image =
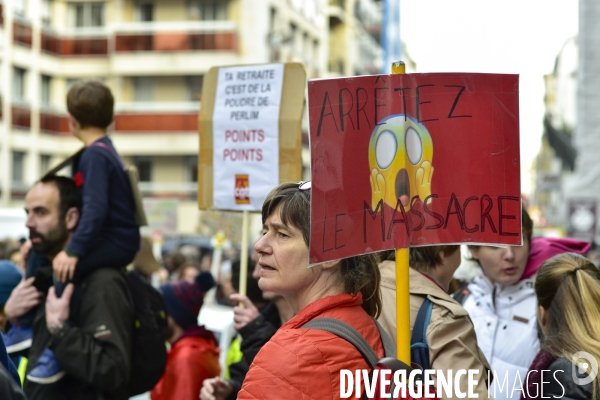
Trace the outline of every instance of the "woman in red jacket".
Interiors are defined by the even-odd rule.
[[[340,369],[356,370],[369,368],[362,356],[349,342],[331,333],[319,330],[302,328],[305,323],[314,319],[326,317],[339,319],[353,326],[367,341],[381,358],[385,355],[379,332],[373,318],[379,315],[381,304],[379,285],[380,277],[376,256],[365,255],[327,262],[309,268],[310,206],[310,182],[280,184],[267,196],[262,209],[263,235],[254,246],[259,255],[260,275],[259,286],[264,291],[271,291],[283,296],[291,305],[296,315],[281,327],[255,357],[237,399],[333,399],[340,398]]]

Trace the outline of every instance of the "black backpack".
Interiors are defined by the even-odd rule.
[[[153,388],[163,375],[167,358],[166,340],[167,326],[167,313],[163,298],[159,291],[152,287],[142,275],[136,271],[126,273],[126,279],[131,295],[131,302],[134,308],[134,325],[132,343],[131,373],[128,391],[130,397],[147,392]]]

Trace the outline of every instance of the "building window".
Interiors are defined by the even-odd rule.
[[[185,162],[186,166],[186,170],[185,177],[187,182],[198,182],[198,156],[196,155],[194,156],[190,156],[186,157],[186,161]]]
[[[136,4],[136,17],[137,21],[142,22],[150,22],[154,20],[153,16],[154,4],[150,2],[141,2]]]
[[[12,151],[12,182],[20,184],[24,182],[24,164],[25,152]]]
[[[276,8],[272,7],[270,9],[269,28],[269,32],[273,32],[275,28],[275,22],[277,18],[277,12]]]
[[[44,106],[49,106],[51,97],[50,91],[51,85],[51,77],[46,75],[41,75],[41,105]]]
[[[40,176],[43,176],[46,172],[50,170],[51,156],[49,155],[43,155],[43,153],[40,157]]]
[[[107,85],[107,78],[105,77],[100,77],[96,76],[96,77],[76,78],[67,78],[65,79],[66,89],[67,91],[77,82],[83,79],[86,79],[99,81],[106,85]]]
[[[187,76],[188,101],[200,101],[201,97],[203,82],[203,75],[196,76]]]
[[[67,91],[71,88],[73,84],[79,80],[79,78],[66,78],[66,89]]]
[[[304,32],[302,36],[302,47],[301,51],[303,55],[304,61],[308,64],[311,58],[311,48],[310,50],[311,45],[311,41],[307,32]]]
[[[69,26],[79,28],[96,27],[100,27],[104,26],[104,2],[73,2],[68,4],[69,20]]]
[[[18,102],[25,102],[25,86],[26,70],[18,67],[14,67],[13,72],[13,83],[12,87],[13,89],[13,101]]]
[[[41,20],[43,25],[46,26],[50,26],[52,21],[51,20],[51,11],[52,5],[51,0],[43,0],[41,6]]]
[[[190,20],[227,20],[227,1],[219,0],[190,0],[188,4],[188,14]]]
[[[14,14],[19,17],[24,18],[26,14],[27,2],[26,0],[11,0],[13,4],[13,6]]]
[[[140,182],[151,182],[152,178],[152,162],[150,158],[142,157],[135,157],[134,160],[134,164],[137,169],[138,173],[138,177]]]
[[[297,50],[296,38],[297,34],[297,27],[294,23],[290,23],[289,27],[290,35],[289,33],[290,49],[292,55],[296,55],[295,54]]]
[[[147,102],[154,101],[154,79],[151,77],[134,77],[134,101],[139,102]]]

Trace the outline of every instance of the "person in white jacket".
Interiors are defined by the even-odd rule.
[[[534,224],[524,208],[522,212],[523,245],[502,247],[488,246],[469,246],[472,257],[481,267],[484,275],[473,280],[461,294],[461,302],[473,321],[479,346],[490,363],[494,378],[490,386],[490,394],[495,400],[508,399],[519,399],[526,384],[528,368],[539,350],[539,336],[536,317],[537,303],[533,287],[535,275],[542,262],[554,255],[569,251],[580,253],[586,252],[590,247],[588,243],[567,239],[531,238]]]

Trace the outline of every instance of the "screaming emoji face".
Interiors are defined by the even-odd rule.
[[[432,160],[433,152],[433,145],[431,136],[425,126],[409,115],[399,114],[386,117],[382,125],[378,125],[372,134],[369,145],[370,182],[372,191],[372,207],[374,211],[381,199],[392,208],[396,207],[399,199],[406,210],[410,209],[410,201],[414,196],[418,196],[422,202],[431,194],[431,183],[433,172]]]

